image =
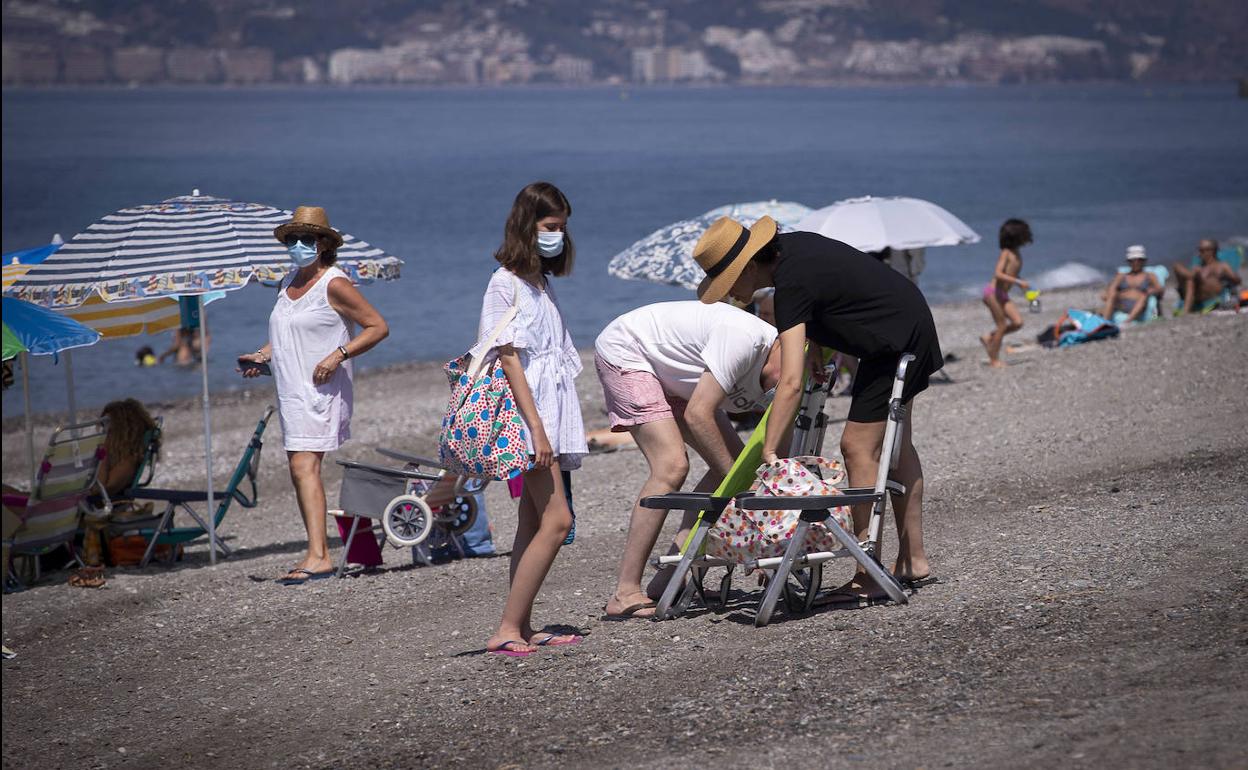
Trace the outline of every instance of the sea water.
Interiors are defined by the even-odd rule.
[[[577,247],[576,270],[556,287],[577,346],[587,347],[614,316],[643,303],[688,297],[684,290],[608,277],[605,266],[614,254],[667,223],[728,203],[776,198],[818,206],[859,195],[908,195],[933,200],[959,216],[984,237],[977,245],[929,249],[921,285],[932,303],[974,297],[991,276],[1000,221],[1016,215],[1030,221],[1037,241],[1025,249],[1023,274],[1041,289],[1102,280],[1120,263],[1127,245],[1144,244],[1155,263],[1189,256],[1198,237],[1248,233],[1248,105],[1228,86],[1092,86],[981,88],[460,90],[202,89],[4,91],[3,98],[3,251],[43,245],[57,232],[68,238],[115,209],[200,190],[208,194],[292,208],[302,204],[325,206],[334,225],[403,258],[402,280],[362,288],[391,324],[391,337],[357,363],[365,367],[454,356],[472,344],[484,288],[512,198],[522,185],[541,178],[557,183],[575,208],[569,226]],[[163,350],[168,337],[109,341],[74,353],[78,404],[90,408],[124,395],[157,402],[199,391],[199,370],[133,367],[134,351],[144,344]],[[275,289],[252,285],[209,307],[211,388],[240,387],[234,357],[263,345]],[[32,397],[36,411],[64,409],[63,367],[41,357],[31,363]],[[21,413],[21,393],[10,389],[2,403],[5,417]]]

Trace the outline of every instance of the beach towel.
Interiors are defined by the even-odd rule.
[[[1073,330],[1065,331],[1059,330],[1057,345],[1061,347],[1067,347],[1091,341],[1116,337],[1120,332],[1119,327],[1110,321],[1094,313],[1071,308],[1067,311],[1066,316],[1074,326]]]

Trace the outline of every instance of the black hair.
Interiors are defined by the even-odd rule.
[[[1010,218],[1003,223],[999,231],[999,247],[1003,249],[1016,250],[1020,247],[1033,242],[1032,232],[1027,222],[1017,218]]]

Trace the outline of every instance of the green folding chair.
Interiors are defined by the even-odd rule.
[[[204,518],[192,507],[193,503],[207,503],[208,492],[195,490],[163,490],[140,486],[126,490],[126,495],[136,500],[151,500],[165,502],[165,509],[156,527],[130,530],[124,534],[137,534],[149,540],[139,566],[144,568],[149,562],[158,545],[171,545],[169,563],[173,561],[177,546],[189,544],[208,536],[208,526]],[[245,508],[254,508],[258,502],[258,473],[262,447],[262,436],[275,409],[270,405],[259,420],[225,489],[215,494],[217,504],[214,519],[215,528],[219,532],[227,512],[234,502]],[[174,512],[181,509],[195,521],[195,526],[173,527]],[[223,557],[231,556],[232,550],[218,536],[216,547]],[[243,491],[244,481],[249,485],[250,493]]]

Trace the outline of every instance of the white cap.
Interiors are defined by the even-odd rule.
[[[1147,260],[1145,248],[1143,245],[1132,245],[1127,248],[1125,260],[1129,262],[1135,260]]]

